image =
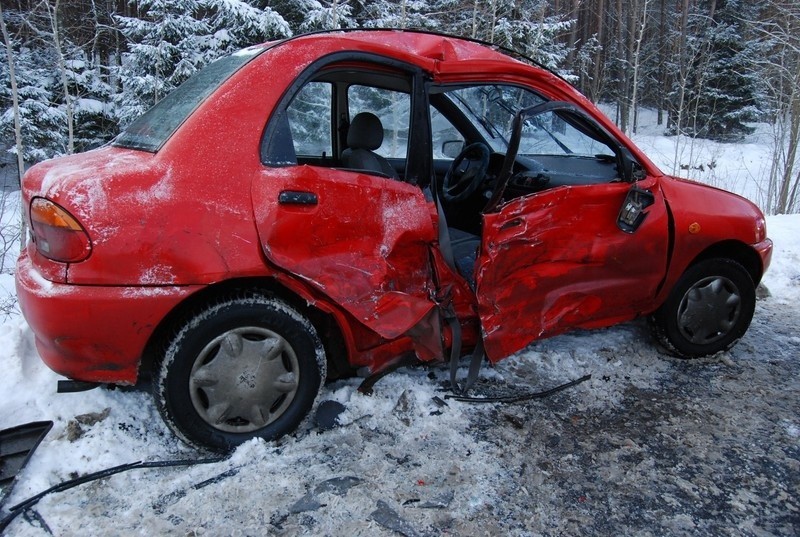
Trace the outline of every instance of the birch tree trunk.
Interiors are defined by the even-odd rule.
[[[18,178],[18,183],[21,188],[21,180],[25,170],[24,153],[19,106],[19,95],[17,83],[13,50],[10,37],[6,26],[2,8],[2,4],[0,4],[0,29],[6,49],[6,55],[8,64],[12,101],[13,118],[14,122],[15,144],[17,156]],[[25,248],[27,236],[27,225],[26,220],[20,212],[20,252]]]
[[[58,20],[58,13],[60,0],[55,0],[55,5],[51,7],[49,0],[45,2],[50,20],[53,36],[53,41],[65,102],[65,112],[67,119],[68,134],[67,147],[67,153],[71,155],[74,151],[74,103],[71,95],[69,91],[66,68],[66,64],[63,53],[60,35],[60,26]]]
[[[641,20],[638,30],[635,36],[635,49],[633,55],[633,67],[632,94],[630,104],[633,117],[632,126],[629,131],[636,134],[637,126],[637,120],[638,116],[637,111],[637,102],[639,79],[641,48],[642,41],[647,21],[649,0],[645,0],[642,7]]]

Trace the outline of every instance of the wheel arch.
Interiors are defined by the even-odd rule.
[[[698,254],[686,268],[686,270],[695,265],[708,259],[717,258],[724,258],[732,260],[742,265],[749,274],[756,287],[760,282],[764,271],[761,259],[757,252],[751,247],[737,240],[726,240],[713,244]]]
[[[652,335],[669,353],[681,358],[697,358],[729,350],[743,337],[750,325],[755,309],[757,280],[752,279],[753,266],[747,267],[746,257],[735,257],[730,249],[708,248],[689,265],[672,287],[667,298],[647,319]]]
[[[257,277],[255,278],[238,278],[226,280],[207,286],[186,298],[164,317],[154,330],[145,347],[139,366],[139,382],[150,377],[153,366],[169,341],[177,332],[182,324],[205,305],[222,296],[245,292],[260,291],[270,294],[284,301],[308,318],[316,330],[323,344],[328,364],[328,381],[350,375],[354,371],[348,360],[349,353],[343,330],[334,315],[309,302],[294,291],[274,278]]]

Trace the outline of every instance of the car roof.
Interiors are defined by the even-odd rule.
[[[385,28],[387,29],[346,29],[328,30],[303,34],[280,41],[265,43],[266,47],[290,45],[299,42],[316,42],[322,48],[333,46],[342,50],[348,49],[376,52],[390,56],[409,55],[441,62],[454,62],[472,60],[490,60],[515,64],[521,63],[520,59],[541,69],[549,70],[532,59],[500,46],[477,40],[431,31]]]

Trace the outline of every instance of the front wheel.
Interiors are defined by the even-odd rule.
[[[157,406],[167,424],[188,443],[218,451],[224,451],[255,437],[271,440],[293,431],[311,411],[325,376],[326,362],[322,345],[312,324],[291,306],[266,294],[248,293],[241,296],[223,298],[198,311],[187,320],[168,344],[162,361],[155,369],[154,393]]]
[[[654,336],[664,347],[679,357],[694,358],[710,355],[729,349],[742,337],[750,325],[755,307],[755,285],[749,273],[738,263],[729,259],[715,258],[703,261],[689,268],[678,281],[666,301],[650,318],[650,325]]]

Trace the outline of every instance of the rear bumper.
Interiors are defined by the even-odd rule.
[[[139,366],[144,349],[157,326],[174,307],[203,286],[137,287],[87,286],[57,283],[47,280],[36,270],[27,254],[23,253],[17,262],[16,283],[18,299],[24,316],[33,331],[38,352],[48,367],[66,377],[82,381],[125,384],[134,384],[137,379]]]

